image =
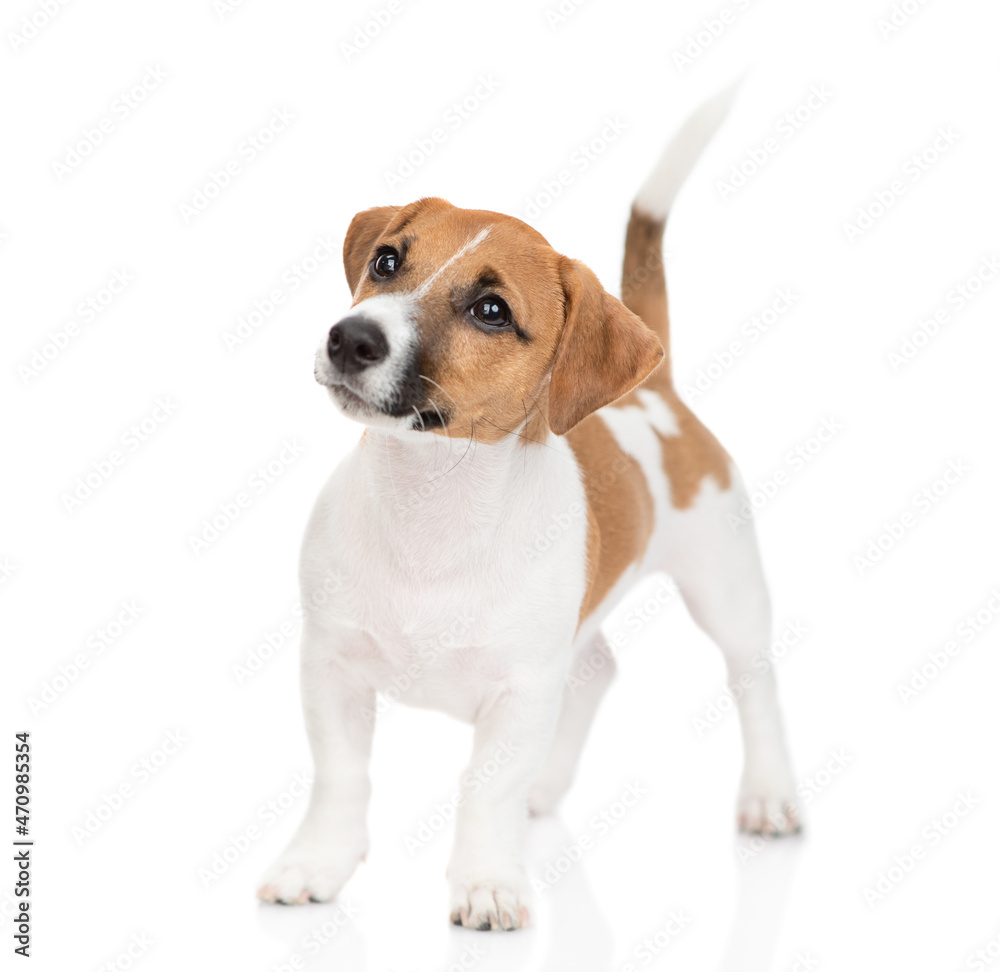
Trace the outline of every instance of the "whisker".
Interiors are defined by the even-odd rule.
[[[523,398],[522,399],[522,406],[525,418],[524,425],[525,430],[527,430],[528,424],[527,408]],[[527,450],[524,450],[522,475],[526,475]]]
[[[459,411],[457,401],[438,383],[424,374],[418,374],[418,378],[428,382],[440,390],[455,405],[456,411]],[[446,428],[446,423],[440,409],[431,397],[427,394],[427,399],[436,410],[442,424],[442,428]],[[452,444],[452,436],[445,436],[449,443],[449,453],[450,455]],[[468,451],[467,446],[466,452],[459,460],[460,463]],[[452,471],[449,468],[448,472]]]
[[[431,397],[428,394],[427,399],[433,407],[436,412],[441,423],[441,428],[445,430],[446,424],[444,417],[439,408]]]
[[[484,416],[480,416],[481,419],[500,431],[524,439],[524,441],[557,451],[546,443],[540,440],[532,438],[525,433],[503,428],[490,420]]]
[[[444,473],[439,476],[427,480],[426,483],[431,483],[443,478],[455,469],[464,459],[472,445],[472,439],[470,439],[465,451],[456,463]]]
[[[385,439],[387,467],[396,505],[400,507],[400,503],[391,467],[391,455],[388,436]]]
[[[447,428],[447,423],[439,407],[433,399],[428,395],[426,395],[427,400],[432,406],[437,414],[443,430]],[[446,434],[440,438],[447,440],[447,450],[450,457],[453,447],[452,437]],[[426,376],[422,375],[418,375],[418,377],[435,385],[440,389],[441,386]],[[442,388],[441,390],[445,395],[449,394]]]
[[[436,387],[451,400],[453,404],[457,407],[458,404],[452,396],[438,383],[423,374],[419,374],[417,378],[427,381]]]

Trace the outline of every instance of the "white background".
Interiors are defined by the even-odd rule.
[[[687,923],[648,967],[685,970],[960,969],[998,934],[997,632],[989,592],[1000,589],[997,437],[1000,282],[994,277],[960,310],[953,290],[999,251],[998,9],[984,0],[928,0],[885,37],[891,2],[586,2],[555,24],[551,4],[406,1],[361,51],[344,48],[382,4],[247,1],[221,14],[210,0],[68,3],[24,45],[10,39],[40,7],[14,0],[2,8],[3,176],[0,191],[3,506],[0,532],[4,762],[12,772],[14,731],[32,732],[33,968],[98,970],[144,933],[152,943],[133,967],[154,970],[324,968],[430,972],[449,968],[605,970],[647,966],[635,950],[677,910]],[[779,627],[797,621],[808,632],[777,664],[793,759],[803,786],[806,835],[760,851],[735,837],[733,809],[740,764],[738,728],[731,710],[700,736],[694,721],[725,693],[722,658],[674,601],[625,649],[575,784],[557,819],[532,824],[529,853],[534,876],[587,834],[594,847],[542,896],[535,930],[503,936],[457,930],[447,924],[447,829],[412,854],[405,841],[451,794],[470,745],[470,730],[436,715],[393,707],[377,732],[369,859],[341,895],[347,906],[263,907],[253,900],[258,877],[288,839],[305,806],[294,776],[310,768],[297,694],[296,556],[318,487],[360,434],[311,380],[311,352],[349,302],[338,254],[349,218],[360,208],[439,194],[460,205],[526,214],[558,250],[589,263],[615,291],[629,201],[667,138],[701,100],[743,75],[733,112],[679,197],[667,235],[675,376],[685,386],[715,363],[707,392],[685,395],[738,461],[750,486],[785,476],[757,519]],[[191,548],[205,521],[243,490],[253,503],[198,556]],[[942,306],[951,317],[911,360],[894,369],[888,355]],[[958,654],[907,704],[897,687],[951,640]],[[719,183],[769,136],[779,147],[737,192],[724,195]],[[276,287],[285,301],[236,349],[223,339]],[[187,220],[182,209],[234,157],[243,168],[207,208]],[[116,448],[125,460],[72,512],[64,497]],[[406,179],[390,188],[386,175],[436,127],[447,136]],[[797,301],[758,341],[740,330],[785,288]],[[602,837],[591,821],[636,782],[647,795]],[[924,857],[878,902],[864,891],[916,844]],[[119,270],[134,280],[88,323],[76,310]],[[789,139],[776,126],[816,85],[831,95]],[[295,119],[251,161],[239,149],[279,108]],[[844,229],[896,179],[904,190],[858,239]],[[134,599],[140,616],[98,655],[87,642]],[[234,669],[285,624],[284,645],[242,685]],[[176,407],[135,450],[121,440],[162,398]],[[247,481],[290,440],[303,448],[261,492]],[[788,455],[831,418],[843,428],[796,470]],[[198,876],[251,825],[257,836],[216,881]],[[153,66],[167,75],[127,116],[113,107]],[[906,515],[909,526],[873,566],[858,563],[872,540]],[[925,511],[914,499],[954,462],[968,470]],[[79,333],[32,376],[23,367],[73,320]],[[285,280],[326,237],[334,250],[293,292]],[[132,794],[93,834],[76,833],[123,783]],[[67,154],[107,115],[114,127],[77,167]],[[926,834],[965,793],[975,809],[942,838]],[[625,127],[584,168],[577,153],[611,121]],[[700,54],[690,39],[725,8],[731,20]],[[12,948],[8,864],[0,891],[4,961]],[[314,955],[304,937],[340,915],[346,925]],[[908,160],[932,147],[939,129],[952,130],[953,143],[921,170]],[[546,206],[545,185],[564,168],[572,184]],[[982,632],[967,640],[962,619],[983,609]],[[156,755],[171,730],[185,740],[173,756]],[[13,840],[13,802],[7,798],[0,833]],[[495,90],[474,104],[481,75]],[[140,759],[161,763],[143,782]],[[474,105],[456,125],[455,101]],[[269,824],[269,800],[287,808]]]

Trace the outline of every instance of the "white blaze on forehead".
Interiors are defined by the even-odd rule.
[[[366,369],[355,381],[352,390],[362,392],[369,401],[386,403],[391,401],[406,378],[412,355],[418,340],[417,328],[416,301],[427,294],[439,276],[460,258],[478,248],[489,236],[492,226],[487,226],[468,240],[412,292],[399,292],[388,294],[377,294],[354,303],[346,316],[363,316],[381,328],[389,346],[389,354],[383,361]],[[316,354],[316,376],[323,383],[335,383],[336,377],[327,352],[327,338],[323,337]],[[355,301],[366,277],[362,274],[355,296]]]
[[[352,297],[353,302],[357,302],[359,298],[361,290],[366,280],[366,274],[362,273],[359,277],[358,282]]]
[[[479,232],[475,237],[470,239],[424,281],[413,293],[413,297],[420,298],[427,294],[438,277],[452,264],[465,255],[475,250],[489,235],[492,227],[488,226]]]

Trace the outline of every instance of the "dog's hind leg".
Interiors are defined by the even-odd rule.
[[[572,783],[580,756],[602,696],[614,677],[616,664],[604,637],[600,631],[578,649],[564,690],[560,715],[546,761],[536,777],[528,798],[529,811],[534,815],[545,815],[553,810]]]
[[[794,799],[794,781],[786,748],[771,657],[771,607],[752,523],[740,514],[745,493],[733,469],[733,482],[722,490],[708,478],[690,508],[675,512],[670,522],[668,571],[674,576],[693,619],[713,639],[723,652],[728,672],[728,685],[738,684],[742,692],[737,702],[745,756],[738,808],[739,828],[750,832],[778,835],[796,832],[800,825]]]

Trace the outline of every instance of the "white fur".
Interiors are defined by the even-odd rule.
[[[414,297],[419,298],[426,295],[440,275],[461,257],[473,251],[488,238],[492,227],[485,227],[475,237],[470,239],[429,276],[414,292]]]
[[[265,878],[261,897],[289,902],[332,899],[368,848],[365,818],[370,789],[367,772],[377,692],[409,686],[397,695],[404,704],[439,709],[476,726],[473,758],[461,779],[475,779],[476,769],[502,752],[514,754],[482,787],[464,785],[449,873],[453,918],[470,927],[520,927],[526,921],[531,897],[519,853],[527,806],[540,813],[551,809],[570,784],[590,723],[613,667],[577,694],[563,690],[571,670],[603,643],[599,624],[639,577],[654,570],[672,573],[696,621],[718,642],[736,679],[769,642],[769,607],[752,529],[731,532],[724,518],[743,501],[739,480],[724,492],[707,479],[692,507],[678,511],[671,504],[654,425],[666,425],[660,408],[611,407],[601,411],[620,444],[641,466],[654,499],[656,526],[645,561],[627,572],[601,606],[576,630],[585,584],[587,526],[581,472],[565,440],[550,435],[546,444],[527,447],[513,435],[491,446],[412,432],[393,434],[374,429],[328,480],[315,506],[302,551],[301,579],[303,602],[326,601],[306,622],[302,645],[303,700],[316,766],[316,781],[308,813],[292,843]],[[746,753],[740,817],[748,828],[779,830],[794,791],[775,698],[773,673],[766,673],[739,700]],[[330,596],[322,592],[331,571],[347,580]]]
[[[770,641],[770,609],[752,527],[733,532],[725,520],[745,498],[735,469],[726,491],[707,478],[691,506],[676,510],[662,463],[662,437],[680,434],[677,418],[659,395],[641,389],[637,405],[604,408],[601,413],[620,446],[641,468],[652,496],[655,525],[644,560],[626,571],[600,606],[577,627],[586,586],[587,518],[582,473],[566,440],[550,434],[543,444],[528,444],[513,434],[492,445],[408,430],[405,418],[371,429],[323,487],[307,529],[301,557],[302,602],[323,605],[306,617],[302,645],[302,689],[306,723],[317,771],[309,809],[293,841],[265,877],[260,897],[289,903],[333,898],[367,851],[368,769],[377,692],[394,692],[404,704],[438,709],[475,724],[474,753],[462,780],[449,873],[452,919],[468,927],[515,928],[527,923],[530,895],[519,848],[529,806],[539,813],[552,808],[570,784],[597,705],[614,669],[612,661],[578,693],[566,689],[567,676],[596,651],[606,650],[600,623],[637,580],[653,570],[673,575],[693,616],[722,649],[732,678],[739,678]],[[786,814],[793,788],[771,673],[758,674],[739,702],[746,754],[739,813],[748,829],[785,832],[795,823]],[[485,240],[488,228],[469,241],[410,295],[372,298],[354,307],[382,325],[390,342],[389,358],[363,373],[361,391],[371,404],[386,396],[415,337],[413,306],[445,268]],[[724,115],[721,99],[684,128],[676,159],[646,185],[644,209],[672,197],[678,179]],[[315,368],[321,384],[334,385],[323,342]],[[377,426],[368,406],[353,403],[344,410]],[[345,580],[332,594],[324,586],[332,572]],[[493,767],[486,783],[478,773],[486,765]]]
[[[784,833],[795,829],[800,821],[789,818],[785,809],[794,802],[794,784],[782,730],[773,670],[761,671],[760,654],[770,646],[771,626],[770,602],[752,523],[736,532],[729,525],[729,515],[738,515],[747,495],[737,469],[730,464],[730,487],[722,491],[711,477],[704,480],[692,506],[678,510],[673,506],[670,485],[663,468],[661,443],[651,430],[655,429],[662,435],[679,435],[676,419],[662,397],[641,389],[637,396],[644,406],[607,407],[600,412],[622,449],[639,463],[654,500],[655,527],[639,575],[662,570],[673,577],[693,618],[721,648],[727,665],[729,683],[739,682],[746,673],[753,678],[738,702],[744,745],[745,759],[738,814],[744,830]],[[615,598],[595,612],[602,615],[616,605],[622,592],[614,591]],[[572,770],[553,770],[558,775],[572,777]]]
[[[668,144],[636,196],[635,207],[657,219],[665,220],[682,185],[690,174],[703,151],[726,117],[739,87],[738,82],[702,105],[686,122]]]
[[[386,359],[350,377],[349,392],[363,400],[363,404],[344,394],[344,386],[347,380],[335,374],[327,352],[327,333],[323,336],[314,357],[314,376],[319,383],[327,388],[332,400],[350,416],[384,428],[401,429],[410,427],[414,416],[392,417],[381,411],[392,399],[406,369],[417,340],[415,315],[416,301],[409,294],[380,294],[361,301],[351,308],[351,316],[360,315],[379,325],[387,340],[389,353]]]
[[[566,441],[551,435],[545,446],[527,448],[513,435],[495,444],[460,442],[415,432],[394,435],[373,429],[324,486],[310,522],[302,552],[302,600],[312,604],[332,570],[347,580],[305,624],[302,647],[304,705],[316,763],[316,784],[306,818],[288,850],[266,877],[261,895],[270,900],[329,899],[368,849],[364,823],[368,795],[367,768],[373,725],[363,714],[375,710],[375,692],[410,682],[399,701],[436,708],[476,724],[474,754],[463,781],[501,750],[515,754],[483,786],[464,786],[450,870],[454,914],[469,925],[520,926],[525,920],[529,888],[518,857],[529,788],[544,758],[555,725],[585,585],[586,516],[580,471]],[[555,523],[561,532],[541,553],[539,539]]]

